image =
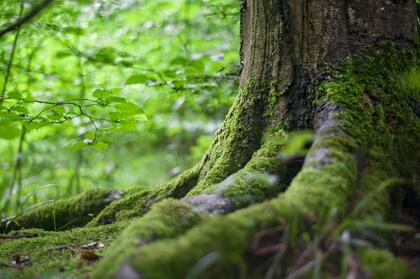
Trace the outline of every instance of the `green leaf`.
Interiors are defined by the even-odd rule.
[[[138,114],[133,117],[133,119],[140,121],[144,121],[142,122],[148,121],[148,119],[146,115],[147,114],[141,113],[143,114]]]
[[[3,120],[3,122],[8,122],[9,124],[11,120],[12,121],[20,120],[20,119],[19,115],[14,112],[4,111],[0,111],[0,120]]]
[[[67,147],[71,150],[75,151],[83,149],[89,147],[89,145],[83,142],[80,142],[73,144]]]
[[[119,103],[126,102],[126,99],[122,97],[110,96],[112,97],[108,97],[107,100],[108,102],[113,103]]]
[[[204,63],[201,59],[199,60],[192,61],[191,66],[195,68],[198,72],[203,72],[205,68],[205,64]]]
[[[56,106],[52,111],[56,114],[63,114],[65,113],[65,109],[64,106]]]
[[[55,55],[56,58],[63,58],[71,56],[73,54],[69,51],[65,50],[66,51],[57,51]]]
[[[21,129],[18,128],[10,125],[11,124],[6,124],[6,126],[4,123],[0,124],[0,138],[2,138],[6,140],[10,140],[20,136],[21,132]]]
[[[130,76],[126,81],[125,85],[139,84],[143,84],[149,79],[146,76],[138,74],[137,74]]]
[[[132,131],[136,129],[137,127],[137,123],[135,119],[129,119],[121,122],[120,127],[120,131]]]
[[[26,107],[20,106],[14,106],[13,109],[13,111],[20,112],[26,114],[30,113],[29,112]]]
[[[104,99],[108,98],[111,94],[111,91],[104,89],[97,89],[93,92],[93,96],[96,98],[100,99]]]
[[[171,60],[170,65],[188,65],[190,61],[191,60],[186,59],[185,57],[179,56]]]
[[[12,91],[10,92],[6,95],[10,98],[20,99],[21,97],[21,93],[17,91]]]
[[[113,120],[119,120],[123,118],[123,114],[119,112],[110,112],[109,115],[110,119]]]
[[[30,122],[27,127],[28,130],[36,130],[46,126],[53,125],[50,122],[41,120],[42,121],[38,121]]]
[[[173,86],[175,86],[177,88],[181,88],[185,86],[186,82],[186,80],[175,80],[171,82]]]
[[[100,138],[101,142],[106,143],[111,143],[115,141],[115,139],[111,137],[105,136],[101,136]]]
[[[97,142],[93,144],[93,146],[95,149],[102,150],[106,150],[108,148],[108,144],[103,142]]]
[[[115,104],[115,108],[125,115],[130,115],[130,116],[138,114],[143,113],[143,111],[140,107],[135,104],[131,102],[123,102],[125,103],[120,103],[116,105]]]
[[[47,119],[54,121],[61,120],[62,117],[63,116],[54,112],[46,117],[49,118]]]

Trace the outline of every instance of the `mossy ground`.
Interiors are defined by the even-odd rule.
[[[0,278],[33,278],[39,276],[43,278],[78,278],[83,277],[92,270],[93,261],[86,259],[82,256],[84,250],[82,246],[96,241],[104,245],[104,247],[95,249],[94,253],[99,256],[102,256],[107,247],[113,242],[123,229],[127,226],[128,222],[119,222],[111,225],[89,228],[80,228],[59,232],[49,232],[41,230],[31,230],[19,231],[20,235],[32,236],[16,239],[13,232],[9,233],[10,239],[4,238],[0,239],[0,255],[2,270],[0,274]]]
[[[138,250],[142,246],[155,240],[167,238],[172,238],[179,235],[192,227],[201,221],[202,217],[198,213],[194,211],[192,207],[181,201],[168,199],[154,205],[148,213],[143,217],[132,220],[130,224],[107,251],[104,260],[100,262],[94,273],[92,273],[92,278],[111,278],[120,270],[124,263],[130,259]]]

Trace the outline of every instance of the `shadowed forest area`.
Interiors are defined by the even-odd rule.
[[[420,2],[412,0],[123,0],[0,0],[0,278],[339,278],[420,278],[420,273],[420,32]]]

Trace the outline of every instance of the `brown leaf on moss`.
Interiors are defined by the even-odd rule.
[[[89,250],[85,251],[83,249],[80,256],[80,260],[85,261],[92,263],[98,261],[100,258],[101,257],[94,252],[94,251]]]

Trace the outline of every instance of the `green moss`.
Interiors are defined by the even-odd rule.
[[[123,199],[116,201],[112,203],[103,210],[87,225],[91,227],[100,225],[109,224],[117,221],[117,217],[120,212],[124,212],[123,216],[127,214],[130,210],[130,216],[136,214],[139,216],[145,212],[148,205],[148,201],[154,192],[150,189],[138,189],[140,191],[125,195]]]
[[[354,190],[357,175],[355,161],[350,161],[345,163],[336,163],[323,167],[323,171],[313,168],[306,168],[296,177],[284,196],[284,202],[309,214],[316,214],[333,207],[342,208],[342,205],[346,203],[352,190]]]
[[[345,63],[341,69],[332,72],[332,78],[320,87],[318,101],[327,104],[338,104],[344,108],[335,118],[340,120],[340,127],[327,128],[320,133],[310,151],[305,167],[295,178],[287,190],[276,198],[235,212],[223,217],[211,217],[195,226],[201,220],[189,207],[180,202],[170,200],[159,203],[145,216],[134,221],[108,252],[95,273],[95,277],[111,276],[124,261],[147,278],[183,278],[194,275],[222,278],[232,278],[246,274],[246,260],[244,256],[255,234],[262,230],[283,224],[303,223],[300,232],[308,229],[307,220],[323,222],[323,213],[334,207],[343,210],[344,215],[349,211],[348,204],[357,189],[366,194],[378,188],[387,179],[398,176],[411,179],[417,163],[412,155],[418,148],[420,125],[411,106],[413,94],[404,91],[395,80],[402,74],[417,66],[418,54],[395,49],[391,46],[385,46],[367,54],[364,59],[352,59]],[[172,183],[153,189],[144,189],[128,195],[121,201],[114,202],[90,225],[95,226],[102,223],[110,217],[112,222],[145,214],[152,204],[169,197],[181,198],[192,188],[191,195],[222,190],[224,195],[234,200],[238,207],[266,199],[283,188],[274,189],[267,179],[266,174],[277,174],[283,170],[277,153],[284,143],[281,138],[270,134],[263,138],[265,123],[264,110],[273,104],[272,99],[269,105],[257,87],[251,84],[241,93],[224,126],[201,165]],[[384,251],[361,252],[361,258],[368,272],[375,277],[391,275],[405,276],[407,270],[403,263]],[[9,241],[1,245],[3,258],[20,249],[19,241],[26,250],[21,253],[30,253],[36,245],[43,245],[56,238],[48,235],[36,239]],[[384,211],[387,206],[387,196],[382,194],[372,200],[371,205],[358,217]],[[62,260],[49,264],[41,261],[35,272],[56,270]],[[63,243],[71,243],[70,237],[81,229],[63,233]],[[104,234],[101,227],[86,229],[86,237],[96,229],[99,238]],[[151,241],[162,238],[150,244],[135,249],[138,240]],[[224,188],[222,182],[233,173],[233,183]],[[71,262],[69,274],[77,274],[75,263]],[[113,271],[106,273],[108,265]]]
[[[133,220],[130,225],[114,243],[107,252],[104,260],[100,262],[92,274],[92,278],[112,278],[116,274],[126,260],[127,261],[138,251],[140,246],[146,243],[159,239],[175,237],[190,228],[201,220],[200,215],[193,210],[192,207],[180,201],[168,199],[152,206],[151,210],[144,216],[136,220]]]
[[[130,259],[130,265],[147,278],[184,278],[201,266],[201,272],[213,277],[233,277],[243,275],[245,263],[244,255],[255,233],[278,224],[280,218],[284,223],[304,222],[305,219],[318,220],[323,217],[323,213],[334,207],[342,210],[344,214],[349,210],[348,205],[356,189],[363,188],[367,191],[377,188],[379,183],[384,179],[383,173],[397,165],[397,171],[389,174],[392,176],[406,174],[405,167],[411,168],[413,160],[401,165],[403,159],[409,157],[409,153],[417,146],[419,129],[408,96],[398,90],[394,83],[394,77],[414,66],[413,53],[397,50],[390,45],[365,55],[365,60],[352,59],[345,64],[342,69],[334,73],[333,78],[320,88],[321,102],[328,104],[338,104],[345,109],[334,118],[341,120],[339,130],[333,127],[320,133],[309,154],[309,160],[304,168],[295,178],[285,193],[270,201],[235,212],[224,217],[213,218],[192,229],[177,239],[159,241],[143,247]],[[214,168],[214,179],[210,179],[192,191],[191,195],[214,189],[212,184],[219,183],[232,169],[222,152],[232,150],[223,145],[215,143],[220,152],[215,154],[229,165],[224,169]],[[238,185],[236,191],[231,190],[231,196],[241,196],[251,193],[258,198],[260,179],[246,181],[245,165],[244,171],[232,185]],[[378,170],[370,171],[364,180],[358,181],[363,175],[357,167],[363,167],[363,161],[380,163]],[[373,201],[379,210],[384,210],[384,195]],[[205,265],[201,264],[209,259],[209,255],[216,255]],[[365,154],[366,160],[360,159],[358,153]],[[256,160],[260,166],[266,166],[262,161]],[[318,156],[323,149],[327,155]],[[392,265],[393,261],[389,260],[387,265]],[[267,161],[270,166],[274,163]],[[258,157],[258,152],[253,156]]]
[[[390,203],[388,191],[390,187],[389,182],[393,182],[395,180],[391,179],[395,173],[385,171],[381,166],[373,165],[365,170],[365,174],[361,180],[358,188],[360,197],[362,197],[363,207],[359,209],[358,215],[359,217],[368,216],[380,216],[384,217],[388,211]],[[365,202],[364,199],[368,199]]]
[[[140,188],[125,195],[123,199],[113,202],[107,207],[93,220],[87,225],[91,227],[115,222],[141,216],[147,212],[152,204],[167,198],[181,198],[196,184],[198,177],[199,166],[196,166],[184,172],[169,182],[163,185],[151,188]]]
[[[1,237],[0,244],[0,260],[1,268],[4,273],[2,278],[38,278],[38,276],[47,277],[62,278],[83,277],[92,269],[92,265],[80,258],[82,250],[81,246],[97,240],[106,247],[96,249],[95,253],[100,256],[114,240],[121,230],[128,225],[125,221],[111,225],[92,228],[78,228],[62,232],[50,232],[39,230],[33,230],[19,231],[19,235],[31,233],[36,238],[24,238],[9,240]],[[27,265],[21,270],[12,263],[13,259],[18,256],[23,257],[28,257],[29,261]],[[12,236],[16,233],[9,233]]]
[[[264,86],[257,85],[252,79],[239,89],[239,93],[234,104],[225,119],[223,127],[219,130],[215,140],[207,153],[204,157],[199,179],[197,186],[193,188],[189,195],[192,196],[197,195],[203,192],[209,187],[221,182],[229,176],[244,167],[251,158],[253,154],[260,146],[264,128],[267,124],[263,114],[267,105],[267,99],[265,96],[269,89]]]
[[[8,231],[12,229],[29,228],[41,228],[47,230],[62,230],[85,225],[87,223],[97,214],[115,199],[119,197],[119,195],[116,191],[99,189],[97,190],[89,190],[75,197],[57,201],[44,206],[35,208],[13,218],[11,222],[2,222],[0,229],[4,231]]]
[[[238,172],[231,176],[228,180],[209,189],[207,192],[220,190],[226,198],[227,197],[234,202],[236,208],[241,208],[251,204],[263,201],[273,197],[286,189],[292,179],[300,169],[299,159],[294,157],[294,155],[282,156],[281,151],[287,144],[287,140],[284,135],[280,133],[279,135],[273,134],[265,139],[261,147],[253,156],[246,166]]]
[[[202,271],[214,277],[231,277],[240,276],[246,264],[243,256],[249,246],[253,236],[259,231],[277,225],[280,219],[288,223],[293,223],[297,220],[305,220],[305,217],[313,217],[313,212],[320,212],[329,208],[333,205],[340,206],[347,198],[350,191],[354,188],[357,175],[356,163],[352,155],[337,148],[331,155],[335,159],[334,163],[328,164],[316,169],[311,166],[306,167],[293,181],[288,190],[275,199],[243,210],[239,210],[224,217],[213,218],[194,228],[181,237],[175,240],[159,241],[143,247],[130,259],[130,265],[147,278],[167,278],[170,274],[171,278],[184,278],[211,254],[217,255],[216,259]],[[348,148],[342,145],[342,149]]]
[[[283,193],[279,198],[243,209],[223,217],[214,217],[193,228],[180,238],[169,240],[158,241],[143,247],[132,257],[129,263],[136,270],[147,278],[186,278],[192,274],[199,278],[237,278],[241,276],[251,276],[251,271],[246,268],[247,264],[244,256],[255,234],[261,230],[279,225],[280,220],[293,222],[302,213],[297,209],[283,203]]]
[[[364,154],[365,159],[369,161],[368,169],[363,175],[357,190],[363,195],[367,195],[388,181],[397,178],[401,178],[414,185],[420,185],[416,177],[419,167],[417,154],[420,147],[420,123],[416,115],[415,105],[418,100],[419,93],[416,89],[417,84],[420,80],[420,76],[417,76],[420,58],[420,49],[397,49],[392,43],[365,50],[363,57],[348,60],[340,69],[331,71],[333,78],[320,86],[318,91],[322,102],[339,104],[345,108],[337,117],[343,121],[345,132],[355,139],[360,147],[359,153]],[[384,189],[367,205],[364,214],[377,214],[381,211],[383,216],[389,206],[388,189]],[[417,192],[420,193],[420,186],[417,186]]]
[[[242,252],[248,243],[247,235],[250,231],[248,227],[238,226],[238,222],[228,222],[232,220],[217,218],[212,218],[204,224],[191,230],[184,236],[177,240],[159,241],[144,247],[130,259],[130,264],[135,269],[139,271],[147,278],[182,278],[186,278],[196,265],[208,255],[215,253],[215,259],[200,275],[208,271],[207,268],[214,268],[221,265],[229,269],[223,268],[220,273],[212,273],[213,278],[235,278],[242,263]],[[236,266],[236,270],[230,267]]]
[[[389,251],[376,249],[360,250],[359,254],[363,267],[367,272],[371,278],[402,278],[400,279],[408,278],[419,278],[420,273],[409,269],[406,262],[400,259],[394,257]]]
[[[287,137],[281,129],[274,132],[270,130],[270,134],[266,133],[261,146],[253,155],[246,165],[241,169],[221,182],[216,184],[210,185],[204,188],[196,188],[187,195],[190,196],[204,194],[219,193],[228,198],[232,201],[235,208],[242,208],[274,197],[279,193],[285,190],[294,176],[296,175],[301,168],[306,151],[303,146],[306,142],[307,136],[304,137],[305,141],[301,141],[296,145],[296,137],[288,136]],[[289,145],[295,145],[290,152],[283,152],[284,149],[288,149]]]
[[[321,102],[339,104],[344,106],[344,110],[339,116],[345,123],[345,131],[354,138],[371,160],[382,162],[383,168],[388,168],[388,170],[397,169],[399,175],[408,177],[415,172],[417,160],[411,155],[418,150],[420,139],[420,125],[413,108],[415,101],[413,93],[413,87],[406,85],[407,77],[412,80],[416,78],[413,73],[417,72],[420,53],[419,49],[411,50],[398,49],[390,43],[380,47],[367,49],[362,58],[348,60],[340,69],[331,71],[332,79],[321,85],[318,91]]]
[[[252,238],[256,232],[276,224],[279,218],[289,223],[309,217],[313,220],[321,219],[322,213],[334,207],[342,209],[344,214],[348,209],[347,205],[355,190],[361,187],[367,191],[378,187],[378,183],[384,179],[383,172],[399,163],[401,156],[406,156],[408,151],[404,144],[409,143],[416,147],[415,139],[418,132],[414,115],[404,95],[391,94],[394,88],[392,75],[397,75],[410,67],[407,59],[411,54],[398,51],[389,46],[374,54],[364,61],[350,60],[323,88],[323,102],[344,105],[344,111],[336,116],[342,123],[340,133],[334,128],[324,130],[318,137],[309,154],[312,158],[292,182],[287,191],[274,200],[207,221],[189,231],[181,237],[173,240],[160,241],[143,247],[130,261],[131,266],[148,278],[165,278],[170,274],[172,278],[184,278],[210,255],[215,253],[217,257],[202,270],[213,276],[239,276],[246,264],[243,256]],[[365,153],[368,159],[377,162],[388,158],[378,170],[373,172],[358,184],[361,174],[358,169],[361,165],[360,158],[354,155],[359,152]],[[258,179],[246,181],[243,176],[236,179],[237,191],[231,192],[233,196],[252,193],[258,197]],[[383,210],[383,195],[374,202]],[[202,193],[203,188],[199,187],[190,194]],[[316,156],[323,148],[328,155]],[[391,55],[384,55],[384,51],[390,51]],[[205,189],[213,189],[208,184]],[[397,55],[408,55],[403,58]],[[404,126],[411,123],[411,127]],[[258,164],[264,166],[260,160]]]

